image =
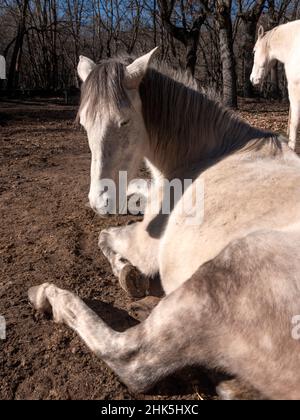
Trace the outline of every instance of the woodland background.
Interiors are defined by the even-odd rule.
[[[299,0],[109,0],[0,0],[0,54],[5,56],[8,66],[7,81],[1,83],[2,94],[33,94],[37,92],[62,94],[79,88],[76,70],[79,55],[84,54],[96,61],[122,53],[138,55],[159,44],[161,58],[168,61],[171,65],[187,69],[205,86],[210,86],[222,93],[225,104],[233,108],[237,106],[237,96],[252,97],[259,94],[266,98],[287,99],[287,94],[285,77],[281,64],[276,64],[260,91],[254,91],[249,81],[253,60],[253,50],[258,24],[262,24],[266,30],[285,22],[297,19],[300,13]]]
[[[0,0],[0,54],[7,58],[7,80],[0,85],[0,311],[7,321],[7,340],[0,340],[0,399],[85,399],[101,400],[140,399],[215,399],[215,390],[202,369],[192,368],[163,382],[147,394],[130,392],[104,363],[92,354],[76,334],[66,327],[36,314],[28,303],[27,290],[32,286],[48,282],[78,294],[116,331],[124,331],[138,322],[133,300],[122,290],[107,260],[97,247],[99,232],[111,226],[119,226],[139,218],[131,216],[98,217],[86,204],[89,187],[90,153],[85,131],[74,123],[78,107],[80,81],[77,77],[76,70],[79,55],[83,54],[97,61],[120,53],[141,54],[160,44],[160,57],[174,67],[186,69],[196,77],[202,85],[218,89],[223,95],[224,102],[232,107],[240,106],[236,113],[254,126],[284,134],[287,128],[288,108],[285,78],[281,64],[274,67],[261,89],[252,90],[249,80],[253,58],[252,52],[259,23],[269,29],[279,24],[299,17],[299,0],[240,0],[211,0],[205,1],[181,0]]]

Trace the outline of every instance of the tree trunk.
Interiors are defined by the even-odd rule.
[[[190,73],[193,77],[194,76],[197,59],[197,52],[199,43],[200,29],[200,28],[202,24],[201,23],[198,27],[192,28],[187,37],[186,48],[186,68]]]
[[[252,84],[250,80],[250,76],[252,71],[253,63],[253,55],[252,53],[255,43],[256,21],[245,21],[243,26],[244,30],[242,49],[243,49],[243,61],[244,65],[243,84],[243,93],[244,97],[248,97],[249,98],[253,97],[253,88]]]
[[[240,17],[243,23],[242,47],[243,69],[243,91],[244,97],[253,97],[253,87],[250,81],[250,76],[252,71],[253,63],[253,56],[252,52],[255,44],[256,29],[257,23],[260,17],[262,12],[265,5],[266,0],[256,0],[251,8],[247,8],[243,12],[243,4],[242,0],[238,0],[239,10],[238,17]]]
[[[237,108],[237,94],[236,77],[235,62],[233,50],[232,24],[231,19],[231,0],[226,0],[222,1],[217,1],[217,19],[219,30],[219,38],[222,67],[223,89],[223,102],[225,106],[232,108]]]
[[[173,12],[175,2],[173,1],[169,3],[167,0],[159,0],[158,2],[160,10],[161,19],[165,28],[172,37],[179,41],[185,46],[186,52],[186,69],[194,76],[197,59],[197,51],[199,43],[200,30],[202,25],[206,19],[206,13],[203,11],[200,12],[197,18],[193,21],[190,29],[186,28],[184,24],[182,28],[177,26],[171,22],[171,16]]]
[[[19,75],[21,63],[22,50],[24,37],[26,30],[26,17],[29,0],[24,0],[22,6],[20,6],[20,17],[17,34],[12,55],[11,61],[8,74],[7,89],[10,90],[15,89],[18,85],[19,79]]]

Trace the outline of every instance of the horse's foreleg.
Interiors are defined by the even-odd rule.
[[[134,297],[141,297],[146,295],[149,288],[149,278],[159,271],[156,265],[155,260],[157,242],[153,245],[153,240],[150,238],[143,239],[143,235],[148,235],[143,230],[142,223],[135,223],[127,226],[106,229],[101,232],[99,238],[99,246],[102,251],[109,261],[112,267],[113,272],[119,278],[120,284],[124,290]]]
[[[290,131],[291,117],[291,107],[289,107],[288,123],[287,128],[287,133],[288,139],[290,135]]]
[[[147,294],[149,287],[149,281],[147,276],[143,276],[136,267],[132,265],[129,261],[124,258],[118,253],[114,251],[109,243],[108,236],[109,236],[108,229],[101,232],[99,239],[99,246],[101,250],[108,260],[112,268],[113,273],[117,277],[122,288],[132,297],[136,298],[143,297]]]
[[[289,135],[289,146],[292,150],[296,150],[297,135],[300,119],[300,89],[298,85],[294,84],[289,87],[290,105],[290,112]]]
[[[79,334],[90,349],[110,366],[127,386],[136,391],[141,392],[151,388],[156,382],[186,365],[205,361],[206,354],[210,354],[213,349],[208,349],[210,337],[205,334],[207,318],[206,313],[208,300],[206,294],[195,296],[193,290],[183,287],[161,301],[146,320],[140,324],[122,333],[114,331],[107,325],[78,297],[51,284],[45,284],[29,289],[29,299],[36,309],[43,311],[52,311],[55,321],[65,323]]]

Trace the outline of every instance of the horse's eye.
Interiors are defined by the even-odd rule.
[[[129,124],[130,120],[125,120],[121,121],[119,125],[121,126],[119,127],[123,127]]]

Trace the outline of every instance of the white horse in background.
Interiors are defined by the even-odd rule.
[[[272,30],[265,33],[261,25],[258,32],[258,38],[254,48],[254,63],[250,79],[254,86],[261,83],[276,60],[284,64],[288,85],[288,89],[290,104],[290,112],[288,125],[289,145],[294,151],[296,147],[297,133],[300,117],[300,27],[300,20],[295,21],[280,25],[276,27]]]
[[[5,57],[1,55],[0,56],[0,79],[5,80],[6,78],[6,64]]]

